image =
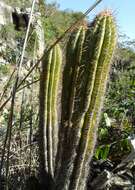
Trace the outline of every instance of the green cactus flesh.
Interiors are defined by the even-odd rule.
[[[57,107],[57,96],[58,88],[60,77],[60,73],[62,60],[62,56],[60,48],[58,44],[45,56],[42,66],[42,68],[40,82],[40,94],[43,94],[40,98],[40,111],[41,113],[39,119],[39,134],[42,127],[42,131],[44,135],[43,142],[44,140],[44,147],[38,147],[44,152],[45,160],[44,158],[45,164],[45,168],[44,168],[52,177],[54,174],[55,160],[57,148],[58,140],[57,132],[58,128]],[[44,117],[41,116],[44,115]]]
[[[57,115],[58,108],[57,103],[58,105],[58,97],[57,99],[59,92],[59,85],[61,77],[61,73],[62,59],[62,53],[59,45],[56,45],[56,59],[55,72],[53,84],[52,99],[52,135],[53,143],[52,141],[53,151],[53,166],[55,171],[55,163],[57,151],[58,141],[58,113]],[[57,166],[57,163],[56,164]]]
[[[52,56],[52,52],[51,50],[48,57],[48,55],[44,55],[44,58],[42,62],[42,69],[40,75],[40,83],[39,100],[39,138],[39,150],[40,168],[40,173],[44,173],[44,171],[45,169],[47,173],[48,171],[47,153],[47,136],[46,132],[47,128],[47,108],[48,90],[49,82],[50,68]],[[41,175],[42,177],[42,174]]]
[[[73,165],[73,161],[75,157],[75,153],[76,149],[75,150],[76,145],[79,141],[78,132],[82,129],[76,128],[77,130],[75,134],[75,130],[73,133],[72,118],[72,117],[75,110],[74,110],[76,94],[76,88],[78,80],[79,71],[81,63],[82,52],[83,44],[85,37],[85,29],[81,26],[77,31],[72,33],[70,37],[69,42],[67,46],[66,65],[64,70],[63,85],[62,100],[63,98],[62,105],[62,124],[64,127],[63,138],[64,140],[62,144],[62,149],[63,151],[60,156],[62,155],[61,162],[61,167],[59,170],[58,176],[57,177],[58,181],[56,180],[59,184],[56,184],[56,189],[64,189],[64,188],[69,181],[70,174],[72,171]],[[71,134],[72,136],[74,132],[75,135],[74,138],[71,138]]]

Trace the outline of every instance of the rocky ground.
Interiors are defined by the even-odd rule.
[[[126,158],[118,165],[117,166],[109,160],[103,161],[104,160],[93,161],[91,165],[91,170],[90,177],[88,183],[88,189],[93,190],[134,190],[135,188],[135,152],[133,152],[129,154],[127,158]]]

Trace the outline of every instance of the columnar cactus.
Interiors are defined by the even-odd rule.
[[[40,79],[40,96],[39,94],[40,99],[39,120],[39,149],[40,169],[41,174],[42,176],[45,170],[52,177],[54,176],[55,160],[57,150],[58,136],[58,129],[57,108],[57,94],[60,76],[61,65],[62,61],[62,56],[60,48],[58,44],[48,53],[48,54],[44,56],[44,60],[42,62],[42,69]]]
[[[96,28],[95,34],[93,34],[93,41],[95,41],[95,44],[92,49],[95,50],[96,55],[98,55],[97,58],[97,63],[95,75],[94,83],[91,94],[90,95],[90,100],[88,109],[85,115],[84,122],[82,127],[82,131],[77,153],[74,170],[73,172],[71,185],[69,189],[75,190],[80,189],[82,190],[85,189],[86,181],[86,177],[88,173],[88,165],[91,158],[92,157],[95,144],[97,128],[100,116],[100,114],[103,103],[107,81],[111,63],[111,61],[116,43],[116,28],[115,23],[112,16],[110,12],[106,11],[99,14],[94,22],[94,28]],[[91,58],[90,59],[90,64],[93,64],[92,60],[96,58],[93,57],[94,53],[93,51]],[[99,42],[98,35],[101,36],[100,40]],[[100,44],[100,48],[98,48],[99,43]],[[88,84],[89,86],[89,82],[88,80]]]
[[[106,11],[98,15],[90,27],[87,31],[83,27],[79,28],[76,34],[72,33],[67,47],[67,55],[66,59],[67,63],[65,67],[63,89],[63,97],[62,124],[64,128],[64,136],[63,150],[61,162],[61,166],[59,170],[59,174],[56,181],[56,189],[59,190],[70,189],[75,190],[79,189],[81,190],[85,188],[86,181],[85,181],[87,173],[88,168],[88,164],[93,154],[94,146],[95,146],[96,134],[99,119],[104,97],[106,85],[110,68],[111,60],[113,53],[115,45],[116,37],[115,27],[115,23],[112,16],[110,12]]]
[[[54,190],[84,190],[88,173],[89,163],[92,157],[95,145],[97,130],[107,82],[112,58],[116,43],[116,28],[114,19],[110,11],[104,11],[96,17],[92,24],[88,27],[84,26],[79,27],[70,35],[66,50],[66,61],[63,74],[62,87],[61,112],[61,124],[58,130],[57,105],[58,84],[60,79],[61,61],[61,53],[58,45],[45,57],[46,65],[43,65],[43,69],[41,73],[40,88],[40,119],[39,126],[40,136],[43,137],[44,141],[39,141],[39,145],[44,148],[44,155],[42,155],[42,148],[39,148],[41,157],[43,156],[41,168],[43,167],[53,178],[55,183],[52,188]]]

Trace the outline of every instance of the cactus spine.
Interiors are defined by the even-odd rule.
[[[55,161],[58,139],[57,135],[58,125],[57,113],[56,108],[57,110],[57,94],[60,76],[61,65],[62,61],[62,56],[60,48],[58,44],[48,53],[48,54],[44,56],[44,59],[42,63],[42,69],[40,79],[40,99],[39,120],[39,137],[40,135],[39,142],[39,146],[40,168],[40,173],[44,173],[44,171],[48,172],[53,178],[54,173]]]

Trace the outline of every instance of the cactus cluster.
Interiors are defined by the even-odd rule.
[[[93,22],[88,27],[84,26],[79,26],[71,34],[68,41],[66,51],[66,61],[63,73],[62,83],[61,104],[61,122],[58,126],[57,111],[58,86],[61,78],[62,54],[59,45],[57,45],[46,55],[44,57],[41,74],[40,87],[40,104],[39,131],[40,135],[39,146],[39,150],[41,169],[46,171],[52,178],[54,183],[50,189],[59,190],[81,190],[86,189],[86,184],[89,168],[89,163],[92,157],[95,145],[97,130],[107,82],[112,58],[116,43],[116,27],[114,19],[110,11],[104,11],[95,17]]]

